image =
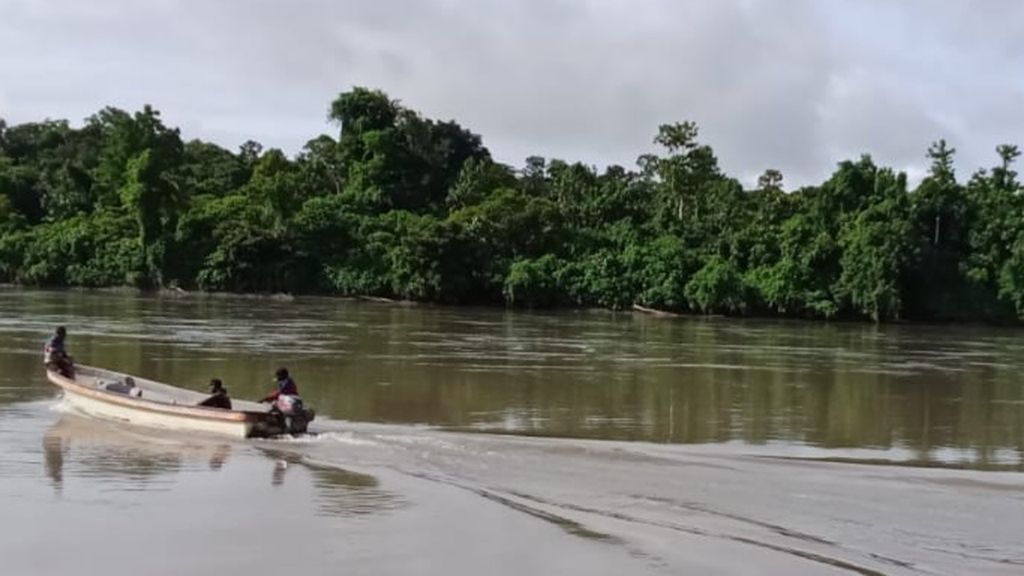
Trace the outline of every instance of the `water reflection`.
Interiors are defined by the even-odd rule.
[[[290,469],[300,467],[311,476],[316,492],[316,500],[317,510],[320,515],[348,518],[376,514],[403,507],[405,503],[401,497],[394,493],[380,488],[378,479],[373,476],[313,462],[301,454],[284,450],[260,447],[261,451],[273,461],[271,480],[272,486],[282,486]]]
[[[172,438],[157,432],[67,413],[43,433],[42,441],[44,474],[58,496],[62,496],[69,483],[76,482],[98,486],[100,491],[164,492],[195,480],[195,475],[210,471],[219,472],[229,467],[232,451],[254,454],[240,463],[242,472],[256,465],[269,468],[272,486],[284,488],[288,475],[295,490],[289,490],[285,500],[298,497],[300,501],[311,501],[318,515],[349,518],[385,512],[403,506],[404,502],[399,496],[380,487],[378,479],[373,476],[317,463],[297,452],[249,444],[233,445],[211,437]],[[203,482],[204,490],[221,490],[225,484]],[[176,478],[182,474],[189,474],[189,480]],[[304,487],[312,488],[311,494],[304,494]]]
[[[209,442],[197,441],[185,443],[150,435],[139,429],[123,426],[73,414],[65,414],[44,433],[42,442],[44,454],[44,471],[58,494],[62,492],[66,479],[66,469],[70,466],[73,471],[72,477],[101,480],[108,489],[139,491],[168,488],[172,483],[171,477],[190,464],[196,462],[208,462],[211,470],[220,470],[230,455],[230,445],[215,441]]]
[[[222,444],[215,448],[209,459],[209,469],[215,471],[220,470],[224,465],[230,453],[230,446],[226,444]]]
[[[59,435],[47,433],[43,438],[44,460],[44,468],[46,476],[50,479],[55,491],[58,495],[63,492],[64,470],[64,463],[68,448]]]

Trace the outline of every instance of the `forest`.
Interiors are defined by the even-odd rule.
[[[1016,322],[1024,317],[1024,202],[1014,165],[1021,151],[1010,144],[996,146],[992,166],[958,180],[953,149],[942,139],[921,150],[931,166],[922,182],[910,189],[905,174],[875,164],[870,156],[840,161],[822,184],[786,190],[781,172],[767,168],[752,190],[724,173],[692,121],[662,125],[652,139],[660,153],[641,155],[633,169],[612,165],[602,171],[583,163],[529,156],[520,168],[495,162],[480,137],[453,121],[429,120],[378,90],[354,87],[330,103],[327,116],[337,133],[315,136],[293,157],[250,140],[234,151],[200,140],[186,140],[149,105],[136,113],[107,107],[75,127],[63,119],[9,125],[0,118],[0,282],[43,287],[107,287],[379,297],[438,303],[530,307],[643,307],[683,313],[835,319]]]

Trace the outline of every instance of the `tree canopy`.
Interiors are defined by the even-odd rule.
[[[534,156],[517,168],[495,162],[480,137],[457,123],[426,118],[377,90],[353,88],[330,103],[327,116],[338,132],[314,136],[294,158],[249,140],[235,152],[201,140],[183,141],[179,130],[165,126],[158,111],[148,106],[134,113],[105,107],[76,128],[63,119],[9,125],[0,118],[0,281],[38,286],[170,286],[211,291],[368,295],[444,303],[625,308],[635,305],[683,312],[816,318],[1019,321],[1024,315],[1024,196],[1015,166],[1021,150],[1009,143],[996,146],[993,166],[957,180],[954,149],[940,139],[925,150],[932,167],[913,190],[902,173],[878,165],[868,156],[838,162],[834,173],[819,185],[785,191],[783,174],[769,167],[750,190],[722,171],[712,148],[699,140],[699,129],[692,121],[662,125],[652,140],[663,152],[639,156],[635,170],[615,165],[600,171],[589,165]]]

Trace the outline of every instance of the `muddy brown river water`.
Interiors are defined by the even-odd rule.
[[[509,574],[1024,574],[1024,330],[986,327],[894,326],[689,318],[671,319],[603,312],[532,313],[307,299],[168,297],[4,289],[0,295],[0,573],[8,576],[82,574]],[[320,414],[311,437],[244,442],[134,428],[93,419],[68,408],[41,372],[41,344],[57,323],[68,325],[70,350],[79,361],[198,389],[212,376],[223,379],[234,397],[256,398],[270,389],[274,367],[289,366],[304,397]]]

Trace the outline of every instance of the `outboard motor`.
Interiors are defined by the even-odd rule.
[[[291,395],[280,394],[274,404],[272,410],[278,414],[283,432],[291,434],[299,434],[307,432],[309,422],[313,421],[315,417],[314,410],[305,408],[300,397]]]

